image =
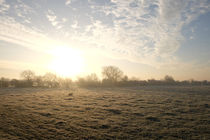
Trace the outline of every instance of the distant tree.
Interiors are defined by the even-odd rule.
[[[163,82],[159,80],[155,80],[153,77],[152,79],[148,79],[147,81],[148,85],[161,85],[162,83]]]
[[[127,82],[128,80],[128,76],[126,75],[124,76],[123,76],[122,80],[123,82]]]
[[[54,74],[49,72],[45,74],[43,78],[44,81],[46,85],[44,85],[51,88],[54,87],[58,87],[59,85],[58,79],[56,75],[57,74]]]
[[[93,82],[98,82],[99,80],[98,76],[94,73],[91,74],[86,77],[87,82],[88,81]]]
[[[162,81],[166,84],[171,84],[169,85],[173,84],[172,85],[176,84],[176,82],[172,76],[167,75],[164,77],[164,81]]]
[[[164,77],[164,81],[169,82],[175,82],[174,78],[171,76],[167,75]]]
[[[100,81],[98,77],[95,73],[91,73],[93,74],[88,75],[85,79],[87,83],[88,86],[96,87],[100,85]]]
[[[9,79],[7,79],[3,77],[1,78],[0,79],[0,88],[10,87],[9,86]]]
[[[19,85],[19,80],[15,79],[13,79],[10,81],[10,85],[13,87],[18,87]]]
[[[34,80],[35,84],[37,87],[41,87],[44,86],[43,83],[43,76],[35,76]]]
[[[79,77],[77,81],[78,86],[83,87],[95,87],[100,86],[100,81],[98,77],[95,73],[93,73],[83,78]]]
[[[60,77],[59,84],[60,82],[60,87],[67,88],[71,88],[69,87],[73,86],[73,83],[71,79],[69,78],[61,79]]]
[[[35,76],[35,73],[33,71],[29,70],[24,70],[26,71],[21,72],[20,76],[26,80],[28,81],[32,81]]]
[[[122,69],[121,71],[118,67],[114,66],[106,66],[102,68],[102,74],[104,79],[102,80],[105,82],[115,83],[122,80],[123,74]]]
[[[33,80],[35,76],[35,73],[33,71],[29,70],[24,70],[26,71],[21,72],[20,76],[26,81],[22,84],[25,88],[25,85],[27,87],[31,87],[33,84]]]
[[[66,84],[64,84],[66,88],[69,88],[73,86],[73,82],[72,79],[68,78],[66,78],[64,83]]]
[[[185,81],[180,81],[180,85],[190,85],[191,84],[189,80],[183,80]]]
[[[76,82],[79,87],[85,87],[86,86],[86,82],[85,78],[81,77],[78,77],[77,82]]]
[[[202,85],[208,85],[208,81],[207,80],[203,80],[202,83]]]

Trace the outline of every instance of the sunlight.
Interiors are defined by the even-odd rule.
[[[72,48],[68,47],[63,47],[64,46],[60,47],[56,47],[52,50],[49,52],[53,55],[53,59],[49,66],[50,70],[54,72],[60,76],[66,77],[70,77],[75,76],[81,73],[83,68],[83,58],[81,52]]]

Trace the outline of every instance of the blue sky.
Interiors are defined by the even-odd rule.
[[[56,47],[60,47],[65,46],[81,52],[81,57],[85,60],[80,74],[85,75],[89,73],[94,72],[100,75],[101,67],[108,65],[115,65],[121,68],[126,74],[144,79],[153,78],[160,79],[166,74],[174,76],[174,78],[180,80],[193,78],[199,80],[210,79],[210,37],[209,39],[210,31],[210,0],[35,0],[0,0],[0,76],[9,77],[17,77],[22,70],[31,69],[40,75],[50,70],[47,65],[53,60],[53,56],[50,52]]]

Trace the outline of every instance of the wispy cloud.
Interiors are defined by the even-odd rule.
[[[62,28],[64,26],[62,24],[66,22],[68,20],[65,18],[63,18],[59,20],[58,19],[54,12],[53,11],[48,9],[46,16],[49,21],[52,25],[53,26],[57,28],[58,29]]]
[[[7,4],[6,4],[5,0],[0,0],[0,13],[4,13],[9,10],[10,6]]]
[[[61,1],[64,3],[55,6],[50,4],[46,7],[41,5],[46,5],[46,2],[40,1],[39,9],[33,9],[33,7],[20,2],[15,6],[13,5],[17,12],[18,16],[25,19],[25,23],[20,22],[12,15],[8,15],[4,12],[11,9],[11,6],[3,0],[0,1],[1,6],[0,13],[2,13],[0,24],[0,39],[13,42],[36,49],[47,48],[44,46],[49,46],[55,42],[53,38],[59,38],[63,42],[71,46],[78,47],[85,50],[92,50],[102,52],[103,54],[113,58],[122,59],[155,66],[162,65],[162,63],[169,64],[172,62],[176,63],[180,61],[175,58],[174,54],[180,47],[185,38],[182,33],[183,27],[189,24],[199,16],[210,11],[210,4],[208,0],[134,0],[130,1],[120,0],[103,0],[99,1],[91,0],[86,1],[80,0],[71,0]],[[40,21],[32,20],[39,14]],[[34,47],[36,46],[43,46],[41,47]]]
[[[135,0],[131,2],[127,1],[113,0],[112,3],[104,4],[102,6],[96,3],[91,8],[96,11],[101,12],[106,14],[104,15],[112,15],[112,21],[114,25],[110,27],[105,24],[103,21],[104,20],[94,21],[92,25],[92,36],[95,43],[99,46],[103,46],[116,55],[117,54],[125,58],[129,58],[137,62],[150,64],[159,63],[156,58],[160,57],[165,58],[167,57],[170,61],[172,55],[179,49],[181,43],[185,39],[181,32],[183,27],[190,23],[194,20],[200,15],[204,13],[209,11],[209,2],[205,0],[199,0],[187,1],[179,0],[175,1],[171,0],[166,1],[162,0],[153,0],[145,1],[143,0],[139,1]],[[108,43],[102,40],[108,40],[110,41]],[[112,38],[108,37],[112,35]],[[153,63],[150,62],[152,59]]]

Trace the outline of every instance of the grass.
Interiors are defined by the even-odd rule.
[[[180,86],[178,87],[174,86],[168,87],[152,86],[150,87],[120,88],[105,88],[79,89],[75,90],[53,89],[0,89],[0,139],[59,139],[63,140],[76,139],[200,139],[204,140],[210,139],[210,87],[200,86],[188,87]]]

